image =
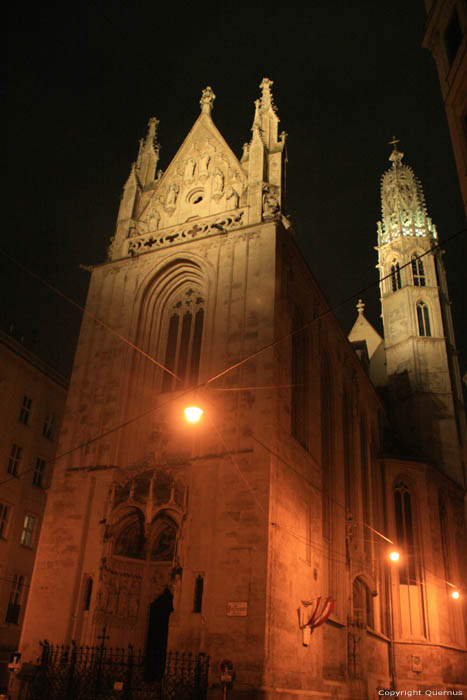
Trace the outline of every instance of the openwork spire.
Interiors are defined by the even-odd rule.
[[[202,92],[202,95],[200,101],[201,109],[202,113],[210,115],[212,110],[214,101],[216,97],[211,87],[207,86]]]
[[[394,147],[389,157],[392,167],[383,174],[381,182],[382,221],[378,223],[378,230],[379,244],[383,245],[396,238],[403,236],[428,237],[436,237],[436,229],[427,215],[424,195],[422,186],[411,167],[402,163],[404,154],[397,149],[398,140],[394,138],[389,143]]]

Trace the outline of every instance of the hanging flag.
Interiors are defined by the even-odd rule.
[[[325,622],[329,617],[334,609],[336,601],[331,597],[324,598],[320,596],[310,601],[301,601],[301,605],[298,609],[299,622],[299,626],[302,631],[302,643],[305,647],[309,645],[312,630]]]

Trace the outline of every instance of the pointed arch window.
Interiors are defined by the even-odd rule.
[[[113,548],[113,554],[119,556],[130,558],[140,559],[144,558],[144,529],[142,516],[137,514],[127,514],[121,521],[118,526],[118,533],[115,538]]]
[[[354,622],[357,626],[374,628],[373,598],[372,594],[366,583],[359,577],[354,580],[353,587],[353,604]]]
[[[426,280],[423,261],[417,256],[413,255],[411,260],[412,268],[412,272],[413,282],[415,286],[424,287],[426,284]]]
[[[417,302],[417,317],[419,336],[432,337],[430,321],[429,312],[427,305],[423,301]]]
[[[401,277],[399,261],[398,263],[395,259],[391,265],[391,275],[392,291],[395,292],[401,288]]]
[[[399,576],[401,584],[410,584],[414,585],[417,583],[416,566],[416,556],[414,534],[413,514],[411,494],[407,487],[404,483],[400,483],[395,486],[394,495],[395,518],[396,524],[397,542],[402,549],[404,554],[403,557],[404,563],[399,566]]]
[[[177,300],[173,305],[171,315],[169,319],[167,340],[164,365],[177,375],[183,381],[183,385],[166,372],[164,373],[161,391],[165,392],[191,385],[197,383],[201,353],[201,346],[204,321],[204,299],[200,292],[189,288]]]

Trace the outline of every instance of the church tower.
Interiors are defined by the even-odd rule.
[[[394,423],[403,447],[410,454],[429,459],[458,482],[462,482],[465,465],[465,418],[463,410],[460,372],[457,360],[445,271],[442,260],[443,251],[439,248],[436,227],[427,213],[422,185],[410,167],[402,162],[403,156],[394,139],[390,160],[393,166],[383,175],[381,185],[382,207],[382,221],[378,222],[378,247],[382,312],[385,342],[387,376]]]

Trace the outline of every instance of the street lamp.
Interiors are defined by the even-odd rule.
[[[184,409],[184,412],[186,420],[191,423],[198,423],[201,418],[204,412],[200,407],[196,406],[189,406]]]
[[[394,550],[389,553],[389,559],[394,562],[398,562],[400,558],[400,553],[396,550]]]

